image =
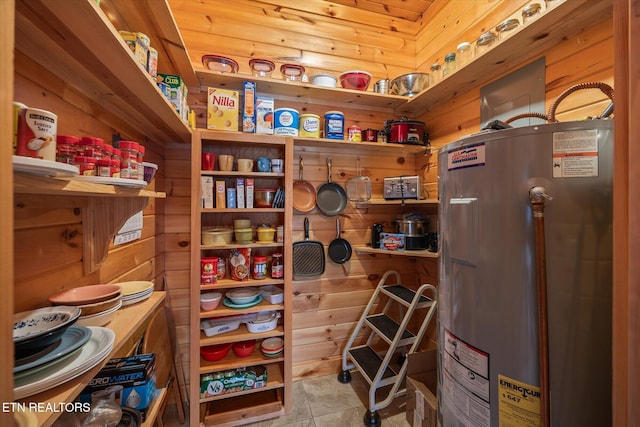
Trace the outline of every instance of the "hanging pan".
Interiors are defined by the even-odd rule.
[[[337,226],[337,233],[336,237],[330,244],[328,248],[328,255],[332,261],[338,264],[343,264],[347,262],[351,258],[352,252],[352,248],[349,242],[345,239],[340,237],[341,232],[340,227],[340,219],[339,216],[336,220]]]
[[[331,157],[327,157],[328,182],[324,183],[318,188],[317,193],[316,204],[321,213],[330,216],[338,215],[344,211],[347,205],[348,198],[345,190],[337,183],[331,182],[331,173],[332,161]]]
[[[305,216],[304,223],[304,241],[294,242],[292,251],[293,259],[293,275],[295,279],[302,278],[306,278],[320,275],[324,273],[325,267],[325,260],[324,247],[322,243],[318,241],[313,241],[309,240],[309,220]]]
[[[294,181],[293,186],[293,206],[297,211],[304,212],[308,212],[312,210],[316,203],[316,190],[314,186],[303,178],[303,159],[300,155],[299,162],[299,180]]]

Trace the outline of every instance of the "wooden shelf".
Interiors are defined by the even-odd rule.
[[[226,307],[221,302],[219,306],[214,310],[205,313],[200,313],[199,318],[213,318],[217,317],[239,315],[239,314],[256,313],[263,311],[283,310],[284,306],[281,304],[270,304],[265,298],[262,301],[254,306],[242,309]]]
[[[147,412],[145,421],[142,423],[142,427],[153,427],[158,416],[163,416],[160,412],[164,402],[167,397],[167,388],[162,388],[160,389],[156,389],[156,395],[153,402]]]
[[[272,389],[284,387],[284,383],[283,374],[278,364],[270,364],[266,366],[267,370],[267,384],[263,387],[255,389],[232,393],[225,394],[206,398],[200,398],[200,403],[202,403],[234,397],[252,394]]]
[[[250,243],[235,243],[220,245],[201,245],[201,250],[207,250],[230,249],[234,249],[239,247],[256,248],[266,248],[281,247],[285,245],[281,242],[280,243],[276,242],[256,242]]]
[[[200,210],[203,213],[258,213],[279,212],[283,212],[286,210],[283,208],[204,208]]]
[[[284,177],[284,173],[266,172],[251,172],[229,171],[204,171],[200,171],[202,176],[218,176],[241,177],[269,178],[280,178]]]
[[[200,331],[200,347],[218,344],[243,341],[253,339],[262,339],[277,336],[284,336],[284,328],[282,325],[278,325],[275,330],[257,333],[251,333],[245,325],[241,325],[238,329],[209,337],[206,336],[203,331]],[[208,362],[201,358],[201,363],[206,362],[206,364],[214,364],[219,365],[219,361],[213,362]]]
[[[223,279],[214,284],[208,285],[201,285],[200,288],[201,291],[214,291],[224,289],[244,287],[251,287],[255,286],[256,287],[270,285],[284,285],[284,279],[277,279],[267,278],[265,279],[250,279],[247,281],[240,281],[229,279]],[[210,247],[203,247],[206,249]]]
[[[120,120],[149,137],[163,143],[188,143],[191,138],[191,131],[161,92],[151,77],[139,64],[106,15],[94,0],[35,0],[26,2],[16,2],[16,27],[15,48],[22,53],[44,67],[66,85],[93,100]],[[153,25],[172,20],[171,12],[166,2],[154,3],[144,11],[152,10],[158,21]]]
[[[358,203],[357,206],[359,208],[365,208],[371,205],[375,206],[377,205],[381,206],[394,205],[432,205],[436,206],[440,203],[438,199],[404,199],[404,201],[400,199],[389,200],[377,198],[373,198],[366,203]]]
[[[414,257],[427,258],[438,258],[438,253],[431,252],[427,250],[416,250],[394,251],[385,250],[372,248],[367,246],[354,246],[355,252],[359,254],[376,254],[394,256]]]
[[[285,146],[288,137],[275,135],[267,135],[251,133],[246,133],[234,131],[225,131],[201,129],[196,129],[194,132],[196,133],[196,137],[200,139],[203,144],[208,141],[212,141],[216,142],[223,141],[227,143],[242,143],[243,147],[248,146],[264,146]]]
[[[41,402],[54,405],[64,402],[71,402],[77,397],[88,383],[120,348],[129,341],[133,334],[161,304],[165,298],[165,292],[154,292],[149,299],[139,303],[121,308],[115,314],[113,320],[105,326],[113,330],[116,335],[114,346],[109,356],[95,367],[76,378],[44,392],[22,399],[21,402]],[[38,419],[38,426],[49,426],[53,424],[60,413],[52,412],[35,412]]]
[[[396,108],[395,113],[400,116],[415,117],[425,113],[431,106],[449,101],[458,93],[464,93],[473,88],[477,88],[518,67],[541,55],[546,51],[583,30],[585,26],[591,26],[611,16],[611,2],[598,0],[565,0],[550,10],[548,10],[537,19],[512,31],[512,35],[466,65],[433,86],[413,97]]]
[[[346,140],[337,140],[322,138],[299,138],[295,137],[294,142],[295,148],[304,151],[312,151],[317,148],[322,149],[330,148],[340,150],[340,152],[351,151],[358,153],[365,151],[369,152],[396,153],[401,153],[404,155],[412,155],[421,154],[428,155],[430,151],[429,147],[421,145],[371,142],[354,142]]]

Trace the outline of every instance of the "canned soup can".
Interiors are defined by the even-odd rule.
[[[289,108],[279,108],[274,111],[274,135],[298,136],[299,132],[299,113],[297,110]]]
[[[331,139],[335,139],[344,140],[344,114],[339,111],[330,111],[324,114],[325,124],[325,138]]]
[[[300,116],[300,123],[299,136],[303,137],[316,138],[320,138],[320,119],[319,115],[311,114],[304,114]]]
[[[57,114],[44,110],[32,108],[19,108],[18,113],[16,150],[16,155],[37,158],[50,161],[56,161]]]

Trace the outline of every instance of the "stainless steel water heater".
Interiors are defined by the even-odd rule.
[[[512,427],[540,425],[540,397],[538,327],[536,289],[536,247],[529,191],[540,186],[548,197],[544,210],[544,228],[548,322],[548,348],[550,419],[553,427],[599,427],[611,425],[612,186],[613,176],[613,120],[590,120],[481,132],[447,145],[439,151],[439,219],[441,240],[438,315],[439,376],[438,397],[440,426],[507,426]]]

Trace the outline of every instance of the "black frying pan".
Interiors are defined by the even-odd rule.
[[[343,187],[338,184],[331,181],[331,171],[332,161],[331,157],[327,157],[327,161],[328,181],[320,186],[317,191],[316,201],[316,205],[320,212],[326,215],[331,216],[338,215],[344,211],[347,205],[348,197],[346,192]]]
[[[335,239],[331,242],[328,248],[328,253],[331,260],[339,264],[343,264],[347,262],[351,258],[352,252],[352,248],[350,244],[347,240],[340,237],[341,232],[340,229],[340,219],[339,216],[336,220],[337,226],[337,235]]]
[[[303,277],[309,277],[318,276],[324,273],[325,267],[325,260],[324,247],[322,243],[318,241],[309,241],[309,220],[305,216],[304,223],[304,228],[305,240],[293,243],[293,274],[294,278]]]

